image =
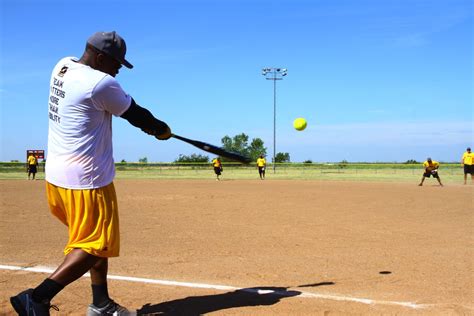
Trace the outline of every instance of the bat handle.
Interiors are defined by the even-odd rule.
[[[183,140],[183,137],[180,136],[172,133],[171,136],[172,137],[176,139]]]

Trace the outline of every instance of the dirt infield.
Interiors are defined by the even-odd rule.
[[[127,278],[110,281],[109,292],[118,302],[145,314],[166,315],[337,315],[343,314],[474,315],[474,214],[473,207],[474,185],[449,185],[441,188],[428,181],[424,187],[406,183],[257,180],[222,181],[200,180],[115,180],[121,215],[121,256],[110,261],[110,274]],[[2,180],[0,184],[0,266],[0,314],[14,314],[7,299],[24,288],[37,286],[48,274],[21,270],[8,270],[17,267],[55,268],[62,260],[62,249],[66,240],[67,229],[50,215],[46,203],[43,181]],[[71,285],[53,299],[63,315],[83,315],[90,300],[90,284],[86,277]]]

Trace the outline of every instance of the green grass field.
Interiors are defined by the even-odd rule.
[[[267,169],[266,180],[320,180],[369,181],[412,182],[420,181],[423,171],[421,164],[369,163],[327,164],[312,164],[290,163],[277,165],[275,174],[271,165]],[[149,164],[133,163],[116,163],[116,179],[215,179],[212,167],[208,164],[188,164],[154,163]],[[222,179],[228,180],[251,179],[259,180],[258,171],[253,165],[245,166],[227,163],[224,167]],[[24,163],[0,163],[0,179],[26,179],[27,175]],[[439,175],[444,183],[451,183],[462,182],[463,172],[460,164],[452,163],[441,164]],[[44,166],[40,165],[37,179],[44,179]],[[437,182],[432,179],[427,179],[424,183]]]

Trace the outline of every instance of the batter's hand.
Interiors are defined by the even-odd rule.
[[[158,139],[161,140],[166,140],[170,138],[172,134],[170,129],[168,125],[163,133],[162,133],[154,136]]]
[[[148,134],[156,137],[157,139],[162,140],[166,140],[170,138],[172,134],[171,131],[170,127],[164,122],[156,120],[159,122],[159,127],[156,129],[151,130],[153,129],[142,128],[142,131]]]

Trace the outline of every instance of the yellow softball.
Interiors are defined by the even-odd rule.
[[[305,119],[303,118],[296,118],[293,123],[294,128],[299,131],[303,131],[307,126],[307,123]]]

